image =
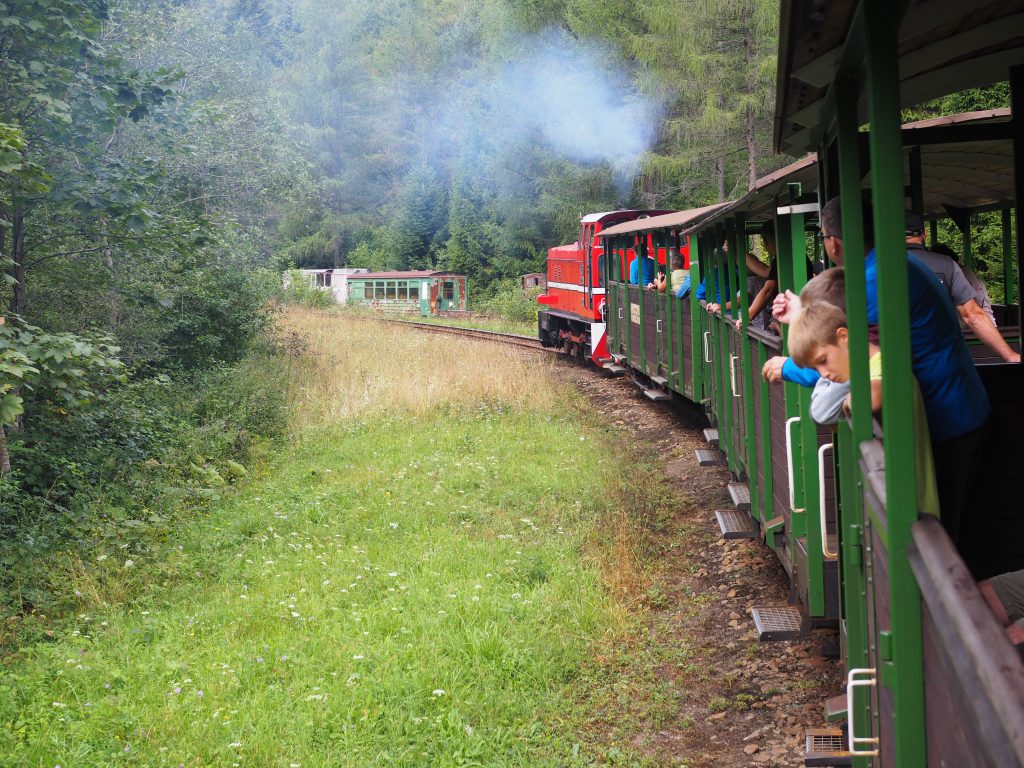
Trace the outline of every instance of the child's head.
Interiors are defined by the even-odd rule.
[[[844,270],[840,267],[835,267],[824,271],[808,281],[800,293],[801,304],[805,307],[820,301],[826,302],[845,311],[845,279]]]
[[[848,335],[845,312],[831,303],[819,300],[803,308],[791,324],[788,341],[789,353],[794,362],[802,367],[816,369],[821,376],[834,382],[846,382],[849,378]]]
[[[669,253],[670,255],[669,261],[670,267],[673,271],[683,269],[684,262],[680,253],[676,249],[671,249]]]

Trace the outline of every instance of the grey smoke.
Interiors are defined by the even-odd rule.
[[[609,163],[618,179],[629,182],[637,174],[643,154],[655,143],[663,109],[657,102],[640,94],[633,88],[625,62],[604,47],[552,32],[529,41],[522,56],[508,64],[488,85],[486,92],[495,96],[490,102],[493,112],[524,133],[538,133],[552,149],[570,159],[584,163]]]

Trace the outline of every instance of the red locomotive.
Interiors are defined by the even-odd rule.
[[[580,237],[574,244],[552,247],[548,252],[546,293],[538,297],[538,302],[548,307],[538,313],[539,338],[545,347],[554,347],[582,359],[588,358],[599,365],[610,359],[606,345],[603,313],[605,289],[602,258],[603,246],[596,236],[601,230],[627,221],[670,213],[666,210],[622,210],[585,215],[580,222]],[[657,257],[659,265],[665,265],[665,251],[660,248]]]

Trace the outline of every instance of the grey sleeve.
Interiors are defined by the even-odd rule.
[[[968,280],[960,266],[954,262],[951,264],[949,292],[954,306],[960,306],[968,301],[976,299],[976,292],[974,288]]]
[[[850,382],[835,383],[823,378],[816,383],[812,393],[810,407],[810,415],[817,424],[833,424],[838,422],[842,415],[842,405],[846,395],[850,393]]]

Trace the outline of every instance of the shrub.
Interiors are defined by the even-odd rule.
[[[282,300],[287,304],[315,309],[326,309],[335,305],[333,295],[329,289],[313,287],[307,277],[298,269],[287,271],[284,280],[285,286],[282,290]]]
[[[518,281],[512,278],[506,278],[496,282],[494,294],[489,298],[484,299],[477,303],[477,309],[481,312],[498,316],[513,322],[536,323],[539,306],[536,300],[541,290],[535,289],[525,292],[520,287]]]

